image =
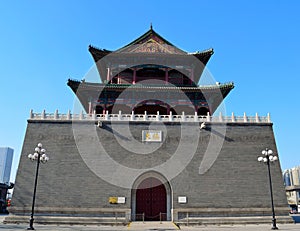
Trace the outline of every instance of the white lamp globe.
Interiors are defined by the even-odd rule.
[[[258,157],[258,161],[261,162],[263,161],[263,157]]]
[[[272,155],[273,153],[274,152],[270,149],[269,151],[268,149],[268,155]]]
[[[273,161],[273,157],[274,158],[271,154],[269,157],[270,162],[271,161]]]
[[[39,142],[37,146],[40,148],[42,148],[42,144],[40,143]]]

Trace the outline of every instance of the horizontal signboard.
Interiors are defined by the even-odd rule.
[[[162,131],[154,130],[143,130],[142,133],[142,141],[147,142],[162,142]]]

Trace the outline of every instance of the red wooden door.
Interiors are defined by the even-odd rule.
[[[160,214],[162,220],[166,220],[166,212],[167,208],[166,203],[166,191],[165,187],[161,182],[160,180],[151,177],[146,179],[139,184],[136,194],[136,213],[139,214],[144,214],[145,221],[146,220],[151,221],[160,220]]]

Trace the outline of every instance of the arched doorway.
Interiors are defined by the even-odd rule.
[[[208,111],[209,112],[208,108],[204,107],[200,107],[198,110],[198,115],[201,116],[207,116]]]
[[[171,188],[169,182],[158,172],[151,171],[145,173],[136,179],[133,185],[132,192],[132,203],[131,208],[132,214],[131,219],[134,221],[141,221],[144,215],[144,220],[148,221],[163,220],[171,221]]]
[[[103,107],[99,105],[98,104],[95,108],[96,114],[102,114],[103,112]]]
[[[151,177],[142,181],[139,185],[136,192],[136,214],[143,214],[144,220],[149,221],[166,220],[167,208],[167,198],[166,189],[162,182],[156,178]]]
[[[169,114],[167,112],[168,105],[162,101],[158,100],[150,99],[148,100],[146,100],[140,103],[136,106],[134,108],[134,113],[137,114],[144,114],[146,110],[147,112],[147,114],[150,115],[156,115],[158,111],[160,115],[165,115]]]

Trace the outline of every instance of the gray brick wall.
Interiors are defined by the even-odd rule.
[[[267,167],[263,164],[257,162],[257,158],[263,149],[267,147],[278,153],[271,124],[261,124],[233,123],[227,125],[225,136],[214,131],[222,124],[207,125],[208,130],[201,130],[199,142],[196,153],[185,169],[174,178],[169,180],[172,189],[173,209],[202,208],[270,208],[270,202]],[[36,163],[26,159],[40,141],[47,150],[50,160],[47,164],[40,166],[36,203],[37,210],[52,211],[56,210],[73,212],[102,209],[131,209],[131,189],[119,187],[103,180],[87,167],[77,148],[72,128],[72,123],[57,121],[29,121],[28,123],[19,165],[13,197],[11,211],[16,214],[21,211],[28,213],[31,205]],[[76,124],[81,133],[79,139],[81,152],[92,152],[101,156],[101,151],[94,145],[100,141],[105,150],[114,161],[126,167],[138,169],[153,168],[170,160],[178,147],[181,139],[184,139],[183,145],[183,152],[188,151],[195,141],[188,135],[180,138],[181,128],[179,123],[133,123],[129,123],[129,127],[132,137],[125,136],[127,133],[118,132],[126,123],[116,122],[113,126],[109,123],[103,123],[102,128],[95,129],[94,123],[83,122]],[[120,145],[115,137],[123,141],[135,139],[141,141],[142,130],[153,129],[162,130],[164,135],[164,144],[151,143],[140,145],[145,148],[158,148],[153,154],[142,154],[133,153]],[[205,174],[199,175],[199,167],[208,144],[209,138],[212,132],[217,139],[221,137],[225,139],[220,153],[213,165]],[[274,191],[274,199],[276,207],[287,207],[279,161],[271,165]],[[107,199],[111,196],[126,196],[126,204],[109,204]],[[178,196],[187,196],[188,204],[179,204],[177,200]],[[116,169],[106,163],[111,172],[106,174],[115,174]],[[199,125],[190,124],[188,129],[198,129]],[[135,178],[128,180],[133,183]],[[93,136],[95,131],[98,137]]]
[[[257,125],[252,125],[248,126],[231,124],[227,126],[226,139],[219,156],[213,166],[203,175],[198,175],[198,170],[203,154],[203,150],[200,145],[198,149],[197,154],[185,171],[172,181],[173,189],[175,198],[180,195],[186,195],[188,198],[188,204],[183,205],[174,200],[174,207],[188,207],[241,208],[254,207],[261,208],[270,206],[270,197],[269,190],[267,166],[257,162],[257,157],[266,146],[277,153],[273,132],[271,126]],[[274,199],[277,206],[285,206],[287,205],[279,162],[271,164],[271,168],[274,191]]]

